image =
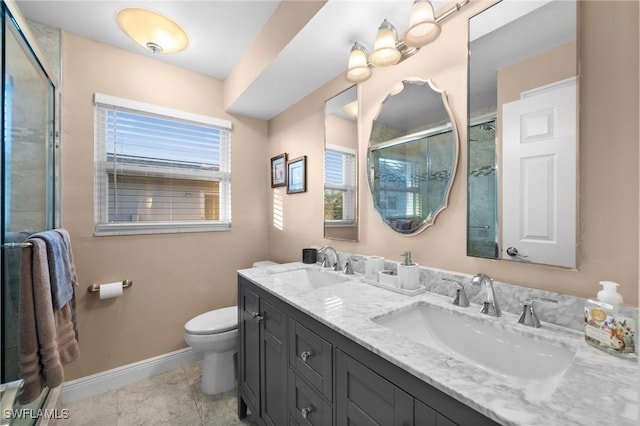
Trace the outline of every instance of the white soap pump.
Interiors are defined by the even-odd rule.
[[[408,251],[404,253],[403,252],[404,260],[402,263],[398,265],[397,269],[397,273],[398,277],[397,279],[399,288],[407,290],[414,290],[419,288],[419,268],[417,263],[412,262],[411,256],[411,252]]]
[[[598,292],[597,295],[598,300],[605,303],[611,305],[614,311],[617,311],[618,306],[623,303],[623,298],[617,291],[618,283],[611,281],[600,281],[600,285],[604,288]]]

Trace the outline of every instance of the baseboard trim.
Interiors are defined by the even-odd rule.
[[[202,359],[202,353],[191,348],[186,348],[119,367],[63,383],[62,392],[62,403],[68,403],[73,402],[106,392],[143,379],[194,363]]]

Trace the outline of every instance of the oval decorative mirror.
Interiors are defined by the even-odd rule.
[[[397,84],[383,102],[377,117],[373,122],[368,151],[368,179],[374,206],[385,223],[396,232],[403,234],[416,234],[433,224],[438,214],[446,207],[457,164],[458,154],[458,132],[444,91],[435,87],[431,81],[414,78],[406,80]]]

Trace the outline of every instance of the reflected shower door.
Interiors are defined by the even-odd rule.
[[[53,228],[54,223],[54,88],[11,18],[3,12],[3,33],[5,44],[2,58],[5,65],[5,73],[3,77],[3,102],[4,108],[2,145],[2,252],[2,383],[19,378],[18,359],[18,347],[19,325],[18,318],[20,263],[21,249],[18,245],[34,232]]]

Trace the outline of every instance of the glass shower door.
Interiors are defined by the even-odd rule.
[[[19,323],[18,319],[21,243],[32,233],[54,227],[54,97],[55,89],[12,19],[8,19],[8,11],[3,11],[3,26],[4,48],[2,54],[5,72],[3,79],[3,105],[1,194],[2,202],[1,222],[2,226],[2,355],[2,383],[19,378],[18,357]]]

